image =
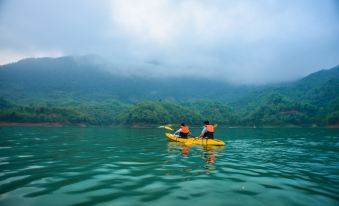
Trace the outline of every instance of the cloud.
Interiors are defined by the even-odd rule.
[[[114,0],[111,2],[112,14],[112,18],[117,27],[137,41],[152,41],[161,45],[162,46],[170,46],[171,43],[177,43],[177,41],[186,41],[187,36],[192,36],[195,38],[202,38],[205,44],[212,42],[214,38],[220,35],[220,32],[224,34],[229,23],[225,22],[218,22],[215,20],[223,18],[222,12],[223,11],[214,6],[209,6],[208,4],[196,3],[200,1],[170,1],[166,0],[152,1],[148,0],[144,1],[137,1],[133,0],[129,1],[124,1]]]
[[[170,65],[178,72],[184,69],[194,68],[191,73],[203,73],[205,69],[213,73],[212,75],[235,82],[262,83],[289,80],[305,75],[313,70],[329,67],[338,64],[339,47],[337,36],[339,36],[337,20],[338,14],[336,10],[332,8],[333,2],[328,0],[319,5],[314,1],[289,1],[283,4],[276,1],[170,1],[163,0],[159,1],[123,1],[115,0],[111,5],[114,26],[124,35],[128,36],[135,46],[134,54],[142,59],[158,59],[165,64]]]
[[[221,79],[237,83],[263,83],[293,80],[316,70],[337,65],[339,57],[339,14],[338,5],[335,0],[325,0],[320,3],[316,0],[282,1],[252,0],[213,0],[209,1],[197,0],[106,0],[95,2],[87,0],[61,1],[24,0],[20,1],[13,0],[2,3],[0,18],[0,50],[24,52],[29,55],[33,51],[45,51],[47,56],[51,50],[67,55],[75,55],[96,54],[104,57],[114,65],[133,73],[159,75],[177,75],[200,76]]]

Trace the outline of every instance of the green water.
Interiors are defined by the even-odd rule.
[[[227,142],[227,146],[219,147],[185,146],[167,141],[163,134],[165,130],[157,129],[89,128],[30,128],[14,127],[12,128],[0,128],[0,205],[35,205],[152,205],[156,206],[169,205],[209,205],[213,206],[224,205],[315,205],[339,205],[339,129],[218,129],[217,134],[222,140]]]

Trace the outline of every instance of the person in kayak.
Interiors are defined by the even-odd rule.
[[[174,134],[175,135],[178,137],[183,138],[187,138],[189,134],[190,135],[192,136],[192,134],[189,130],[189,127],[186,125],[184,124],[186,123],[182,123],[180,127],[181,128],[177,130]],[[177,135],[178,134],[180,135]]]
[[[210,124],[208,120],[204,121],[204,126],[202,131],[199,137],[199,138],[214,139],[214,126]]]

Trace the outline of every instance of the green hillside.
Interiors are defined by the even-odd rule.
[[[93,61],[88,57],[64,57],[60,58],[49,58],[27,59],[11,64],[0,66],[0,122],[58,122],[66,124],[111,125],[145,126],[169,123],[179,123],[183,121],[191,125],[200,125],[202,121],[206,119],[224,126],[254,126],[258,127],[273,126],[334,126],[339,125],[339,66],[326,70],[319,71],[294,82],[277,85],[255,86],[236,86],[220,81],[215,81],[210,79],[188,78],[162,78],[138,76],[128,76],[115,71],[113,67]]]
[[[35,99],[52,100],[60,99],[63,101],[67,98],[74,100],[84,101],[94,100],[101,101],[115,99],[123,102],[130,103],[142,102],[146,100],[151,101],[165,100],[168,101],[185,101],[211,99],[216,100],[230,101],[246,95],[255,89],[248,86],[234,86],[224,82],[190,77],[171,77],[173,78],[139,76],[137,75],[126,75],[120,72],[119,68],[113,65],[107,65],[90,60],[91,57],[82,57],[40,58],[34,59],[25,59],[13,64],[0,66],[0,95],[5,98],[16,101],[31,101]]]

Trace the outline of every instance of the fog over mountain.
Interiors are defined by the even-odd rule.
[[[22,58],[37,57],[77,56],[92,54],[105,60],[113,68],[119,68],[121,73],[162,76],[198,77],[213,78],[238,84],[254,84],[273,83],[294,80],[316,71],[333,67],[339,63],[339,5],[337,0],[319,0],[253,1],[249,0],[231,1],[214,0],[210,1],[192,0],[181,1],[159,0],[106,0],[100,1],[78,0],[71,1],[15,0],[1,0],[0,5],[0,65],[17,61]]]
[[[99,62],[100,58],[91,59],[91,56],[77,57],[68,56],[57,58],[34,58],[22,60],[16,63],[0,66],[0,121],[11,122],[58,122],[64,124],[114,125],[143,125],[162,124],[166,122],[179,122],[183,121],[198,125],[206,118],[224,125],[261,126],[334,126],[339,125],[339,66],[316,72],[296,81],[285,83],[262,86],[236,86],[225,82],[211,79],[183,76],[177,77],[157,78],[140,74],[127,74],[119,69],[109,67],[107,72],[101,68],[106,62]]]

